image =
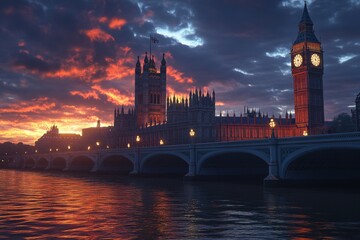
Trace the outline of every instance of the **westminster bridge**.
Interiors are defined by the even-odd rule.
[[[269,182],[280,180],[329,180],[360,179],[360,132],[348,133],[286,138],[271,138],[259,140],[204,143],[195,143],[180,145],[162,145],[155,147],[141,147],[91,150],[84,151],[55,152],[43,154],[31,154],[11,157],[12,167],[30,169],[99,172],[109,172],[121,174],[146,175],[161,175],[195,177],[228,177],[251,178],[261,178]]]

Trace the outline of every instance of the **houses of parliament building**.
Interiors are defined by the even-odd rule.
[[[276,124],[275,137],[285,137],[318,134],[322,133],[324,125],[323,77],[323,53],[320,41],[316,37],[313,28],[313,24],[305,4],[299,27],[298,35],[292,46],[291,53],[292,62],[291,66],[294,86],[295,117],[288,113],[284,116],[277,117],[265,115],[255,111],[246,109],[240,116],[231,115],[215,116],[215,109],[216,97],[215,92],[202,92],[198,90],[191,91],[187,98],[170,97],[166,95],[166,62],[164,54],[158,70],[153,57],[145,55],[142,65],[138,57],[135,68],[135,109],[114,109],[114,119],[113,144],[117,147],[126,147],[128,143],[133,144],[136,136],[141,136],[141,145],[148,146],[159,145],[161,140],[167,144],[180,144],[189,142],[189,132],[192,128],[195,132],[195,142],[228,141],[258,139],[270,137],[271,131],[269,124],[270,118],[273,118]]]
[[[189,130],[193,130],[194,134],[193,141],[198,142],[231,141],[270,138],[272,129],[268,126],[271,118],[275,123],[275,136],[279,138],[297,136],[321,134],[324,130],[323,70],[323,51],[320,42],[315,35],[312,22],[305,4],[299,27],[298,35],[292,45],[291,52],[291,65],[294,87],[294,94],[295,116],[287,112],[285,116],[269,116],[246,108],[241,115],[225,115],[215,116],[215,110],[216,96],[215,92],[203,92],[199,90],[192,90],[186,98],[170,97],[166,95],[167,64],[164,54],[158,68],[153,56],[145,55],[141,64],[139,56],[135,66],[135,107],[130,109],[118,108],[114,109],[114,127],[100,127],[83,130],[83,145],[92,144],[96,141],[100,141],[107,147],[128,147],[136,143],[136,137],[141,138],[138,142],[141,146],[156,146],[162,144],[184,144],[190,142]]]

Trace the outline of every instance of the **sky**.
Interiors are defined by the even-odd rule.
[[[216,92],[216,115],[221,112],[239,115],[245,107],[258,109],[262,112],[277,115],[293,110],[293,82],[290,65],[290,48],[297,35],[304,4],[303,0],[200,0],[164,1],[139,0],[0,0],[0,142],[10,141],[32,144],[54,124],[58,126],[61,133],[81,133],[81,129],[95,126],[99,118],[103,126],[113,125],[113,111],[116,106],[132,107],[134,102],[134,75],[137,56],[143,61],[145,52],[149,50],[149,34],[155,36],[160,42],[151,47],[158,66],[164,52],[167,63],[167,95],[185,96],[194,88]],[[339,113],[345,112],[349,113],[360,90],[359,78],[360,54],[360,0],[307,0],[308,9],[314,24],[315,34],[322,43],[324,51],[324,99],[326,120],[330,120]]]

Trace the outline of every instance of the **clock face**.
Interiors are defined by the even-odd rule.
[[[293,63],[295,67],[297,67],[301,66],[303,59],[301,55],[299,54],[297,54],[293,59]]]
[[[321,59],[320,61],[320,56],[317,54],[315,53],[311,55],[311,62],[315,67],[316,65],[316,67],[320,65]]]

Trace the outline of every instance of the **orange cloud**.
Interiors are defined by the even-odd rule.
[[[27,113],[36,112],[34,113],[40,112],[54,108],[57,105],[53,102],[49,102],[49,99],[45,97],[41,98],[34,99],[30,101],[23,102],[12,104],[10,104],[6,106],[2,106],[2,108],[0,108],[0,114],[7,113]]]
[[[216,104],[214,105],[219,106],[225,106],[225,103],[223,102],[216,101]]]
[[[115,63],[110,63],[106,69],[106,79],[108,80],[121,79],[130,76],[134,74],[134,69],[131,67],[125,66],[123,65],[126,60],[122,59],[120,59]],[[98,81],[93,81],[96,82]]]
[[[91,88],[106,96],[107,97],[107,101],[112,103],[116,105],[132,105],[133,103],[133,94],[125,93],[127,94],[121,94],[119,90],[113,88],[105,89],[103,88],[99,85],[95,85]]]
[[[91,98],[95,99],[99,99],[99,98],[98,94],[94,91],[83,92],[79,91],[70,91],[70,94],[74,96],[74,95],[78,95],[85,99],[89,99]]]
[[[81,79],[87,81],[91,81],[93,75],[95,75],[97,70],[95,66],[91,64],[91,66],[80,68],[82,67],[71,66],[73,67],[64,67],[64,68],[54,72],[50,72],[46,73],[42,76],[52,78],[72,78],[77,79],[75,78]]]
[[[187,92],[183,91],[180,91],[176,90],[170,86],[167,86],[167,96],[170,97],[174,96],[182,98],[181,97],[187,98],[189,95],[190,94],[186,91]]]
[[[190,83],[192,84],[194,82],[192,78],[190,77],[185,77],[183,72],[181,72],[171,66],[167,66],[167,74],[171,77],[175,79],[175,81],[179,82],[180,83]]]
[[[85,30],[80,31],[85,34],[91,41],[95,41],[104,42],[113,41],[115,40],[112,35],[109,34],[98,28],[93,28],[95,29]]]
[[[112,29],[116,29],[120,30],[127,22],[125,19],[113,18],[110,21],[108,26],[110,26],[108,27]]]
[[[101,23],[106,23],[108,20],[108,18],[104,16],[99,18],[98,17],[98,22]]]

